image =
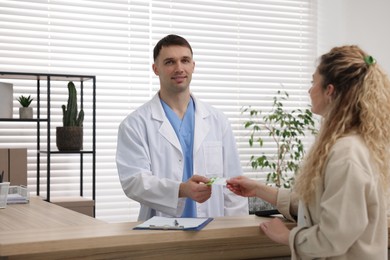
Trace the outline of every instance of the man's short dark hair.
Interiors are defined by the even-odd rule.
[[[192,49],[188,41],[184,38],[180,36],[172,34],[166,36],[159,41],[154,48],[153,55],[154,62],[156,60],[163,46],[164,47],[165,47],[177,45],[190,48],[191,54],[193,54],[193,53]]]

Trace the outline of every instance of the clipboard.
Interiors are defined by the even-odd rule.
[[[155,216],[134,227],[133,229],[160,230],[173,230],[194,231],[199,231],[205,226],[213,220],[213,218],[177,218],[165,217]]]

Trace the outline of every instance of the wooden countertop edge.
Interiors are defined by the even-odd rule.
[[[131,229],[139,223],[135,222],[127,223],[96,224],[89,226],[66,227],[51,229],[33,230],[13,232],[2,232],[2,236],[0,239],[0,256],[6,256],[41,253],[46,253],[71,250],[86,250],[114,247],[119,247],[134,248],[152,245],[157,248],[165,246],[170,243],[174,243],[176,246],[185,245],[193,245],[204,241],[232,239],[250,241],[262,247],[275,246],[273,242],[266,237],[258,227],[258,223],[269,220],[264,218],[248,216],[243,219],[239,217],[229,217],[210,222],[202,231],[174,231],[140,230]],[[246,221],[238,227],[231,226],[238,221]]]
[[[226,217],[216,218],[200,231],[188,231],[132,230],[140,222],[116,223],[107,223],[103,221],[87,217],[40,200],[31,205],[26,207],[21,211],[15,206],[13,211],[20,215],[34,210],[29,206],[37,205],[46,212],[48,209],[53,210],[52,214],[48,216],[44,215],[47,219],[61,216],[67,223],[62,223],[56,220],[48,226],[40,225],[33,228],[12,230],[4,230],[0,232],[0,256],[35,255],[40,256],[47,254],[58,257],[68,257],[68,253],[77,258],[79,254],[89,256],[99,254],[103,256],[107,253],[116,254],[117,251],[124,252],[128,255],[148,255],[158,257],[161,252],[165,252],[166,256],[176,253],[183,256],[187,254],[189,250],[204,259],[210,259],[209,253],[213,252],[217,255],[224,258],[240,257],[239,252],[245,250],[247,256],[257,257],[266,254],[273,255],[276,251],[288,256],[289,247],[274,243],[260,230],[259,224],[270,219],[251,215],[239,217]],[[293,228],[296,224],[286,222],[289,228]],[[390,228],[387,232],[390,238]],[[390,227],[390,218],[387,225]],[[19,217],[25,218],[25,214]],[[58,222],[59,226],[53,225]],[[34,219],[38,218],[34,214]]]

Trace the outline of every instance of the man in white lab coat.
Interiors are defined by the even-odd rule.
[[[189,217],[216,217],[221,216],[244,215],[248,214],[248,206],[247,199],[234,195],[223,185],[207,185],[211,177],[228,178],[242,174],[239,158],[234,137],[229,122],[224,114],[211,106],[200,101],[190,92],[190,84],[195,65],[191,45],[183,38],[176,35],[168,35],[159,41],[154,49],[154,58],[153,71],[160,79],[160,90],[151,100],[126,117],[119,127],[116,159],[120,181],[126,195],[141,204],[138,220],[146,220],[154,216]]]

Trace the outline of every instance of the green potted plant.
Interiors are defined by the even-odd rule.
[[[22,107],[19,108],[19,115],[20,119],[31,119],[33,116],[33,108],[29,106],[33,100],[33,99],[30,94],[28,97],[22,95],[18,97],[17,100],[20,104]]]
[[[62,151],[73,150],[78,151],[83,148],[83,128],[84,112],[81,108],[78,112],[77,103],[77,92],[74,84],[71,80],[68,84],[68,98],[67,105],[62,105],[63,119],[63,127],[56,127],[56,143],[58,150]]]
[[[294,182],[295,176],[305,153],[305,148],[302,140],[306,134],[316,135],[317,131],[316,127],[316,121],[310,109],[298,109],[290,111],[284,108],[283,102],[288,100],[289,96],[287,92],[278,91],[276,96],[273,97],[273,105],[271,111],[265,113],[257,109],[250,107],[243,108],[243,113],[249,113],[249,120],[244,122],[244,127],[250,130],[249,144],[251,148],[256,144],[263,148],[265,138],[269,136],[275,145],[275,152],[270,154],[263,152],[259,155],[251,155],[250,162],[253,169],[261,169],[267,171],[267,183],[278,187],[291,188]],[[250,214],[257,214],[262,211],[273,210],[274,206],[258,198],[249,198],[248,201]]]
[[[276,148],[275,153],[269,154],[263,153],[259,155],[251,155],[250,162],[253,169],[261,168],[267,171],[267,182],[278,187],[291,188],[294,182],[295,176],[299,168],[299,165],[303,158],[305,153],[304,142],[301,140],[308,134],[314,135],[317,133],[316,122],[310,109],[298,109],[289,111],[283,106],[283,102],[288,100],[289,96],[287,92],[278,91],[276,96],[274,96],[272,109],[269,113],[264,113],[260,110],[249,107],[243,109],[243,113],[249,113],[249,120],[244,123],[244,127],[250,130],[249,144],[251,148],[256,144],[263,148],[264,141],[264,137],[269,136],[274,143]]]

